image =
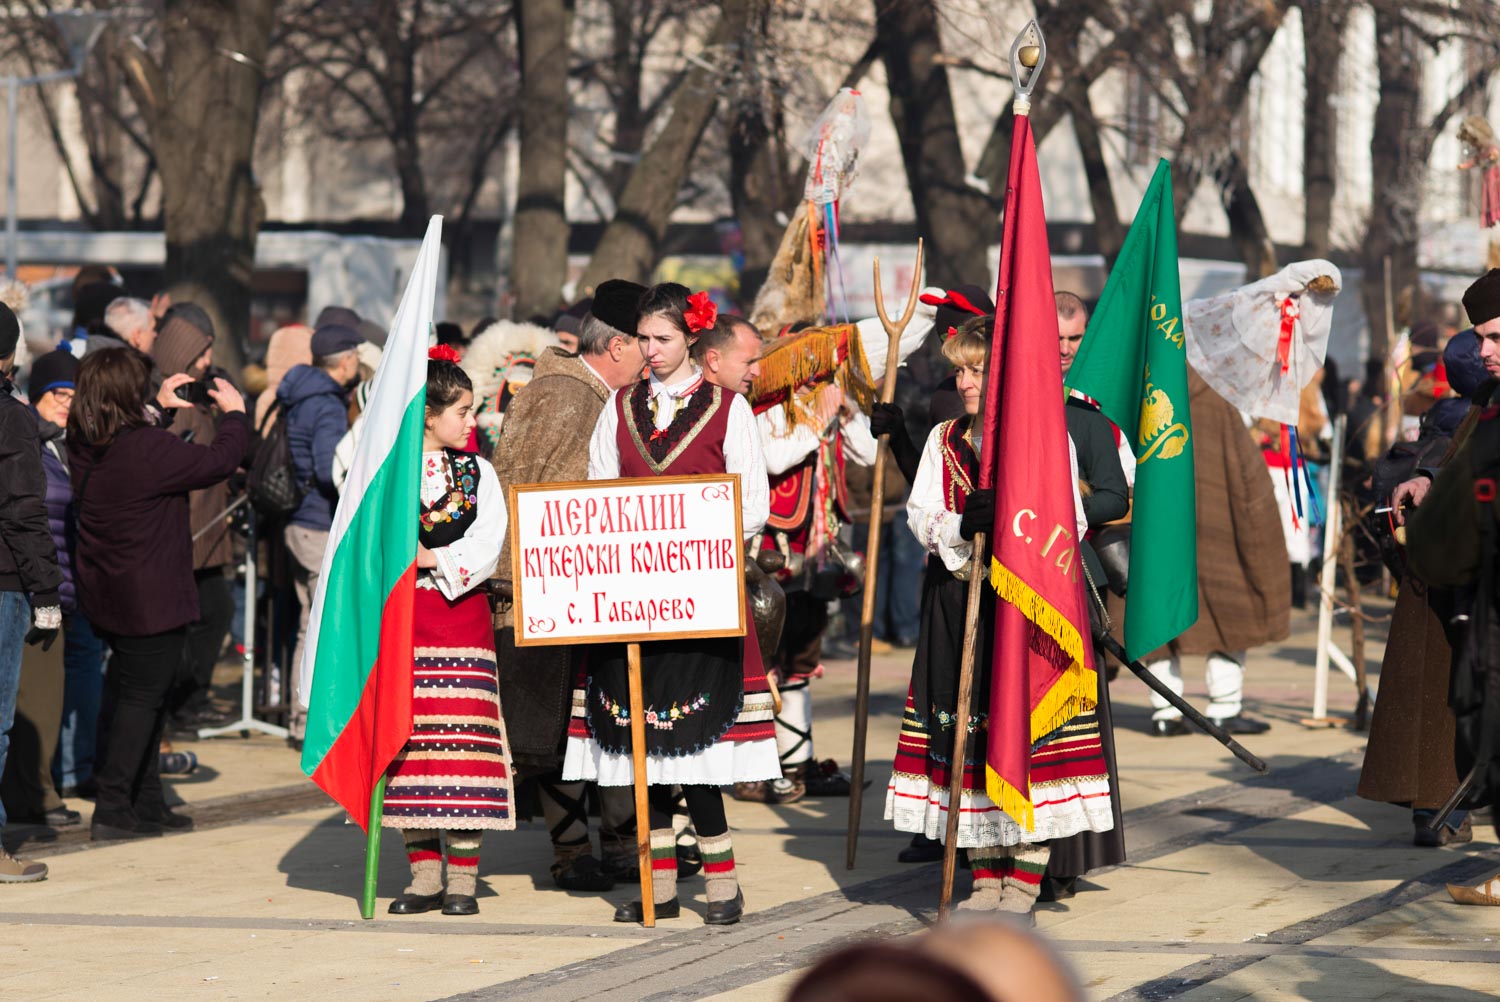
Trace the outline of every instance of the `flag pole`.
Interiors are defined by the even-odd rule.
[[[642,909],[642,925],[650,929],[656,925],[654,905],[648,793],[645,717],[640,643],[627,643],[628,692],[630,704],[631,738],[639,873]]]
[[[1247,750],[1225,731],[1155,676],[1140,662],[1129,659],[1123,646],[1105,631],[1094,631],[1094,639],[1106,650],[1134,673],[1150,688],[1180,712],[1191,722],[1217,740],[1242,761],[1259,772],[1265,773],[1269,770],[1264,761]]]
[[[363,892],[361,904],[362,919],[369,920],[374,916],[380,849],[382,811],[387,779],[386,775],[382,774],[372,791],[368,824]]]
[[[869,532],[866,549],[858,657],[854,742],[851,759],[851,783],[846,851],[846,869],[854,870],[862,808],[868,725],[873,624],[878,585],[878,566],[885,497],[885,471],[889,456],[889,434],[879,437],[868,517]],[[889,338],[880,401],[886,405],[894,401],[901,337],[913,317],[922,284],[923,242],[919,237],[909,297],[899,321],[892,321],[885,310],[878,255],[874,260],[874,292],[877,314]]]
[[[968,585],[964,638],[954,719],[954,748],[950,763],[950,776],[939,909],[939,921],[946,919],[950,909],[956,866],[957,835],[962,806],[968,738],[968,722],[970,718],[979,635],[978,622],[982,590],[987,584],[988,559],[985,551],[986,534],[981,532],[974,535],[970,575]]]
[[[979,637],[979,618],[981,591],[988,583],[989,562],[986,552],[987,533],[979,532],[974,535],[954,725],[954,748],[950,763],[950,773],[939,906],[939,921],[947,919],[950,908],[956,867],[957,833],[961,814],[975,667]],[[1013,112],[1018,117],[1029,116],[1032,94],[1046,58],[1045,40],[1038,24],[1032,19],[1016,37],[1010,49],[1011,74],[1015,89]],[[986,395],[982,390],[975,425],[974,446],[981,459],[981,477],[985,444],[981,441],[986,405]],[[996,330],[1000,327],[1003,312],[1010,308],[1003,297],[1007,289],[997,291]],[[988,366],[995,363],[992,341],[984,386],[989,386]],[[1006,250],[1002,255],[1000,282],[1005,283],[1004,263]]]

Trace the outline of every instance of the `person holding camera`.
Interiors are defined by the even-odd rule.
[[[251,437],[241,394],[226,380],[216,377],[207,391],[223,416],[211,441],[188,443],[172,431],[154,426],[150,411],[152,373],[149,358],[131,349],[111,349],[87,355],[80,368],[66,436],[78,512],[74,572],[79,604],[112,649],[105,684],[106,713],[101,725],[102,761],[96,774],[97,798],[91,833],[96,840],[162,835],[163,829],[190,829],[192,820],[167,809],[159,776],[158,750],[166,718],[166,698],[183,662],[188,626],[201,619],[189,523],[189,493],[222,482],[242,464]],[[177,392],[193,379],[181,372],[165,378],[154,402],[164,410],[179,412],[193,406]]]
[[[198,595],[200,617],[187,628],[184,663],[168,704],[174,729],[190,731],[224,723],[232,716],[215,712],[209,701],[212,674],[224,644],[234,612],[232,586],[226,572],[235,559],[230,518],[224,514],[233,500],[226,480],[189,493],[189,531],[193,540],[193,569]],[[162,378],[185,374],[191,379],[176,391],[188,404],[177,409],[169,430],[185,441],[204,445],[214,440],[220,416],[209,393],[214,379],[228,376],[212,367],[213,330],[211,321],[199,311],[187,311],[188,304],[177,304],[162,318],[151,353]]]
[[[11,374],[20,333],[20,322],[9,308],[0,303],[0,770],[4,769],[14,717],[24,643],[53,639],[61,625],[59,590],[63,581],[49,530],[44,499],[46,489],[35,415],[14,395]],[[17,860],[0,848],[0,883],[39,881],[47,876],[46,864]],[[4,806],[0,802],[0,829],[6,821]]]

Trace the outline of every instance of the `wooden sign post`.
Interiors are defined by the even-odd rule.
[[[641,642],[743,636],[747,629],[739,476],[732,474],[624,479],[556,484],[512,485],[508,490],[516,646],[606,643],[626,644],[631,741],[643,925],[654,927],[648,798],[647,723],[642,667]]]

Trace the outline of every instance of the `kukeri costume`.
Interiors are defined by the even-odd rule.
[[[853,522],[845,473],[848,462],[867,467],[874,464],[878,446],[869,429],[867,412],[874,399],[874,386],[884,374],[888,344],[878,320],[787,333],[761,360],[761,374],[750,393],[770,480],[770,505],[762,548],[782,554],[786,565],[778,577],[787,592],[787,615],[781,642],[772,661],[783,704],[775,728],[784,776],[770,784],[745,784],[736,789],[736,798],[789,803],[804,795],[848,795],[848,779],[832,760],[816,765],[809,681],[822,675],[822,637],[828,624],[827,602],[857,587],[863,566],[840,539],[843,528]],[[928,327],[920,323],[900,341],[898,364],[920,345]],[[848,400],[860,411],[847,420],[840,408]]]

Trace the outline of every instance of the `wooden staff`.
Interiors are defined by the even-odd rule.
[[[655,919],[649,813],[645,718],[640,643],[627,643],[627,660],[635,805],[643,926],[650,928],[656,925]]]
[[[880,436],[873,473],[858,655],[855,727],[851,766],[852,774],[846,852],[846,868],[854,870],[862,807],[868,722],[873,622],[878,578],[877,574],[884,504],[885,470],[889,453],[887,434]],[[913,317],[921,286],[923,258],[923,243],[919,238],[911,286],[907,302],[899,321],[893,322],[885,310],[878,257],[874,259],[874,294],[877,313],[888,336],[888,347],[880,399],[882,403],[892,403],[895,394],[901,337]]]
[[[954,746],[950,766],[949,797],[945,831],[943,865],[938,919],[946,919],[950,909],[956,865],[956,855],[968,740],[968,722],[971,712],[979,634],[978,624],[982,591],[987,585],[988,559],[986,551],[986,534],[981,532],[974,535],[965,620],[964,644],[962,650],[955,716]]]

